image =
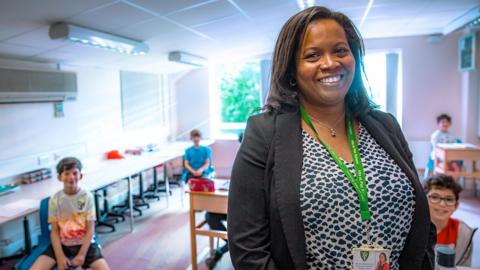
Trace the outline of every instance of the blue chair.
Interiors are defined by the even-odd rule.
[[[41,234],[39,238],[38,245],[33,249],[31,253],[26,255],[15,264],[14,269],[17,270],[28,270],[33,264],[38,257],[44,253],[50,244],[50,227],[48,223],[48,211],[49,197],[42,200],[40,204],[40,220]]]
[[[40,220],[41,234],[39,238],[38,245],[34,248],[30,254],[28,254],[19,260],[14,266],[13,270],[28,270],[32,266],[36,259],[46,251],[49,246],[51,242],[50,235],[50,225],[48,222],[48,213],[49,197],[42,200],[40,204],[40,212],[39,210]],[[97,242],[97,238],[94,232],[94,241]],[[55,270],[58,268],[54,267],[53,269]],[[77,269],[73,267],[69,269]]]

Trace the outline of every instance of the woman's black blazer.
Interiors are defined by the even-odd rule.
[[[228,234],[231,258],[235,269],[243,270],[264,269],[307,269],[305,236],[300,207],[300,185],[302,165],[302,147],[301,124],[299,111],[286,113],[264,113],[249,118],[243,141],[235,159],[230,184],[228,208]],[[416,203],[411,227],[403,250],[399,258],[400,269],[410,270],[421,269],[433,269],[434,254],[433,249],[436,237],[435,227],[430,221],[427,199],[418,178],[406,140],[395,118],[388,114],[373,109],[358,117],[359,121],[395,161],[405,173],[414,187]]]

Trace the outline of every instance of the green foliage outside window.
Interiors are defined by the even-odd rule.
[[[225,123],[243,123],[261,106],[260,97],[260,66],[258,62],[250,62],[239,65],[224,65],[219,69],[221,104],[221,121]]]

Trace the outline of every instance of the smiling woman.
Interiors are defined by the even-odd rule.
[[[378,111],[368,97],[362,77],[364,49],[361,37],[350,19],[342,14],[323,7],[311,7],[296,14],[287,21],[280,32],[273,55],[271,85],[268,98],[262,114],[251,117],[248,121],[243,140],[234,164],[229,192],[228,229],[231,256],[235,269],[375,269],[376,263],[353,254],[375,253],[375,259],[382,253],[391,269],[433,269],[433,246],[435,239],[435,229],[430,223],[427,200],[417,176],[408,145],[395,118],[391,115]]]
[[[345,33],[340,25],[336,21],[325,19],[313,22],[308,26],[305,35],[297,60],[297,78],[299,89],[301,88],[300,101],[305,107],[310,106],[327,106],[335,104],[344,103],[344,98],[347,93],[349,88],[352,83],[355,72],[355,59],[350,50]]]

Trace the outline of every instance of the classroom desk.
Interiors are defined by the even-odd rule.
[[[476,161],[480,159],[480,147],[475,145],[455,143],[456,144],[437,144],[435,148],[434,173],[443,173],[451,175],[453,177],[464,177],[473,179],[474,193],[476,197],[476,188],[476,179],[480,177],[480,171],[477,170],[476,165]],[[448,169],[447,165],[449,161],[453,161],[456,160],[462,160],[465,162],[472,162],[472,169],[468,171],[464,170],[460,172],[454,172]],[[440,159],[444,161],[440,165],[438,161]]]
[[[224,190],[217,190],[214,192],[203,192],[187,191],[189,194],[190,208],[189,212],[191,241],[191,250],[192,270],[197,270],[197,249],[196,236],[198,235],[209,236],[210,250],[211,252],[213,249],[213,237],[227,239],[227,235],[225,231],[219,231],[207,229],[202,229],[202,227],[206,225],[206,221],[204,220],[197,225],[195,214],[197,212],[205,211],[222,214],[226,214],[228,206],[228,191]],[[215,186],[218,187],[220,182],[215,180]]]
[[[191,146],[191,142],[174,142],[160,146],[160,151],[150,152],[146,152],[141,155],[125,155],[125,159],[113,160],[104,160],[88,164],[83,171],[84,175],[78,186],[90,191],[97,190],[123,179],[127,179],[128,183],[129,217],[130,229],[132,232],[134,228],[133,211],[133,202],[131,176],[139,172],[164,164],[164,168],[166,168],[165,163],[173,159],[183,156],[184,152],[187,147]],[[28,229],[27,216],[38,211],[41,200],[52,195],[63,188],[63,184],[54,177],[54,178],[27,185],[21,185],[17,191],[1,196],[0,197],[0,211],[8,204],[18,202],[24,200],[33,200],[38,202],[33,206],[27,207],[16,215],[6,217],[0,216],[0,225],[20,218],[24,218],[24,229]],[[28,252],[29,249],[29,233],[25,230],[25,247]],[[167,191],[167,203],[168,201],[168,185],[169,187],[168,177],[164,178]],[[205,145],[210,145],[214,141],[201,141]]]

